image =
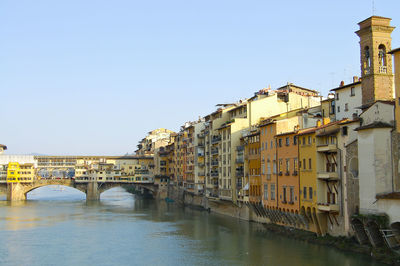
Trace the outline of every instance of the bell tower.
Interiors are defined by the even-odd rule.
[[[392,57],[388,53],[391,49],[391,34],[395,27],[390,26],[390,18],[375,16],[373,16],[357,24],[361,27],[356,33],[360,39],[361,65],[362,89],[362,105],[369,105],[378,100],[393,100],[393,85],[392,62]]]

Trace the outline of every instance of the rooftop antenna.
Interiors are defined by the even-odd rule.
[[[375,11],[376,13],[375,6],[375,2],[376,1],[372,0],[372,15],[375,16]]]

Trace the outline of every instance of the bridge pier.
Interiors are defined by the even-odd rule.
[[[7,186],[7,201],[17,201],[26,200],[26,196],[25,189],[23,185],[19,183],[8,183]]]
[[[100,193],[98,187],[98,182],[96,181],[92,181],[87,183],[86,196],[86,200],[89,201],[96,201],[100,200]]]

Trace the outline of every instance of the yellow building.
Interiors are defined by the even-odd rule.
[[[316,127],[307,129],[300,130],[298,134],[299,159],[300,165],[300,213],[306,218],[308,225],[307,230],[314,232],[320,235],[322,234],[318,219],[317,192],[317,173],[316,156],[317,152],[316,143]]]
[[[20,164],[16,162],[11,162],[8,164],[7,175],[7,183],[26,183],[33,182],[34,180],[35,172],[34,165],[29,163],[24,164]]]

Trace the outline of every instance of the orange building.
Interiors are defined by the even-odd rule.
[[[262,195],[262,200],[263,206],[270,209],[274,209],[278,206],[276,193],[277,189],[277,182],[276,159],[276,142],[275,144],[276,125],[275,121],[266,120],[261,123],[259,127],[260,133],[260,143],[261,149],[260,153],[261,163],[261,171]]]
[[[292,131],[290,132],[282,133],[276,136],[277,151],[278,193],[278,207],[281,211],[298,214],[300,209],[299,190],[298,156],[297,131]]]

